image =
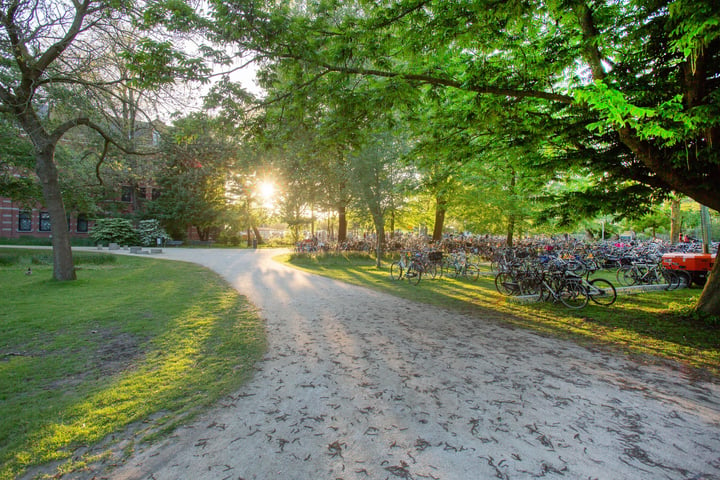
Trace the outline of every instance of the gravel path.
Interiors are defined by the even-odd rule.
[[[720,479],[720,385],[690,378],[675,370],[655,365],[640,365],[615,354],[581,347],[566,341],[544,337],[479,318],[414,303],[291,269],[271,260],[274,251],[167,249],[160,257],[193,261],[216,270],[258,307],[267,324],[270,347],[253,380],[213,409],[163,442],[135,452],[123,465],[97,476],[115,479],[252,479],[273,480],[296,479],[439,479],[443,480],[553,478],[588,479]]]

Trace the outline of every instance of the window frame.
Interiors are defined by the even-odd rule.
[[[51,220],[49,212],[42,211],[44,212],[40,212],[39,217],[38,232],[52,232]]]
[[[20,211],[18,214],[18,225],[17,223],[18,232],[33,232],[32,223],[32,212],[24,211]],[[23,228],[25,224],[28,228]]]

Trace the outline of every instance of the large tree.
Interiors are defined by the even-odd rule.
[[[389,99],[406,94],[409,86],[424,94],[443,87],[474,93],[478,111],[500,117],[506,115],[509,106],[520,106],[538,136],[563,138],[565,154],[553,157],[563,169],[571,162],[597,173],[597,188],[587,192],[596,195],[610,185],[606,178],[616,179],[615,186],[629,180],[645,186],[645,195],[653,191],[678,191],[716,210],[720,209],[720,160],[720,113],[718,88],[720,63],[720,11],[710,2],[699,0],[548,1],[544,0],[499,2],[494,0],[397,0],[386,2],[324,2],[278,7],[275,2],[221,2],[217,8],[228,39],[275,62],[296,62],[306,75],[293,88],[312,88],[318,80],[346,82],[348,76],[365,75],[385,87],[375,89]],[[706,300],[720,296],[720,267],[716,269],[698,305],[706,312],[720,313],[720,303],[710,307]]]
[[[227,186],[232,178],[230,170],[239,149],[233,138],[229,137],[219,125],[203,113],[196,113],[177,120],[164,134],[164,156],[163,167],[158,176],[158,184],[161,190],[160,196],[148,206],[149,213],[162,221],[163,225],[175,237],[184,237],[188,226],[194,226],[201,242],[209,240],[212,233],[220,230],[223,226],[225,210],[229,207],[230,200],[228,196]],[[246,195],[242,193],[242,198],[237,200],[244,204]]]
[[[69,132],[80,127],[92,129],[102,140],[101,160],[111,145],[129,152],[131,148],[121,134],[108,126],[93,100],[115,95],[120,88],[152,88],[173,82],[178,75],[197,75],[205,72],[200,63],[177,51],[161,34],[162,30],[157,23],[160,18],[174,27],[185,29],[192,23],[193,10],[183,2],[110,2],[91,0],[56,1],[52,0],[15,0],[0,2],[0,112],[17,125],[33,145],[34,168],[42,190],[43,200],[50,215],[54,258],[53,277],[58,280],[71,280],[76,278],[72,257],[61,186],[55,155],[58,144]],[[117,52],[126,62],[126,69],[109,68],[107,60],[111,52]],[[137,28],[144,22],[153,29],[152,34]]]

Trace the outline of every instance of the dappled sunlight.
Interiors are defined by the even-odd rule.
[[[86,461],[92,453],[76,453],[76,448],[93,444],[139,420],[146,420],[159,411],[165,412],[164,416],[143,425],[138,440],[155,429],[173,425],[172,416],[192,414],[234,388],[248,375],[265,344],[262,330],[244,302],[214,274],[191,265],[174,266],[143,260],[143,268],[107,271],[103,269],[84,274],[94,278],[84,286],[63,285],[63,290],[73,288],[75,305],[86,301],[82,295],[108,299],[95,308],[60,310],[55,320],[68,330],[48,337],[61,347],[45,342],[42,356],[17,356],[32,369],[18,369],[19,363],[13,358],[11,372],[0,369],[0,377],[24,378],[2,406],[6,416],[17,407],[16,401],[22,401],[22,410],[38,411],[21,431],[13,431],[12,441],[3,446],[0,478],[11,478],[28,467],[52,460],[74,463]],[[55,362],[56,354],[50,348],[59,348],[63,358]],[[45,294],[57,288],[55,284],[47,284]],[[71,355],[61,348],[72,343]],[[145,275],[163,280],[146,282]],[[49,370],[56,362],[60,367]],[[42,361],[42,369],[35,364]]]
[[[648,313],[668,315],[667,303],[657,301],[657,295],[664,295],[667,299],[677,298],[680,303],[692,303],[698,292],[692,291],[661,292],[621,297],[612,307],[596,306],[591,302],[585,309],[574,311],[557,304],[547,303],[516,303],[513,298],[501,295],[495,289],[493,276],[482,276],[477,282],[450,278],[422,279],[418,286],[391,280],[387,272],[387,268],[379,270],[370,266],[361,264],[348,267],[332,267],[325,265],[328,274],[354,284],[366,286],[411,300],[445,306],[454,310],[473,313],[480,319],[520,326],[544,334],[590,341],[605,345],[621,346],[635,352],[666,356],[704,368],[717,369],[718,359],[714,349],[699,348],[695,342],[696,334],[688,332],[685,327],[683,336],[675,338],[658,338],[652,325],[632,320],[634,310],[639,318],[647,318]],[[663,335],[669,334],[667,328],[663,328]],[[592,318],[607,319],[598,322]],[[671,306],[675,304],[673,300],[668,300]],[[706,337],[701,344],[708,343]]]

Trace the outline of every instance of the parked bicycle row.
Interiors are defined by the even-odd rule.
[[[525,263],[512,265],[499,271],[495,278],[495,287],[501,294],[513,296],[528,296],[540,301],[546,301],[559,302],[569,308],[577,309],[585,307],[591,299],[596,304],[608,306],[613,304],[618,296],[614,285],[609,280],[602,278],[591,279],[574,273],[565,262],[555,261],[544,264],[536,263]]]
[[[571,272],[566,263],[559,261],[550,262],[544,266],[527,262],[505,267],[495,276],[495,286],[500,293],[507,295],[526,295],[533,296],[539,301],[547,301],[560,302],[569,308],[581,308],[587,305],[590,300],[600,305],[612,305],[617,297],[616,289],[611,282],[603,278],[589,279]],[[480,274],[480,266],[469,261],[470,257],[463,252],[445,254],[440,251],[408,251],[401,252],[400,258],[390,265],[390,277],[397,281],[407,281],[417,286],[423,277],[433,279],[445,276],[457,278],[462,277],[477,281]]]
[[[394,280],[405,280],[417,285],[423,277],[435,279],[440,277],[465,278],[475,281],[480,277],[480,265],[474,261],[473,257],[463,252],[444,253],[438,250],[417,251],[407,250],[401,252],[399,260],[392,262],[390,266],[390,277]]]

